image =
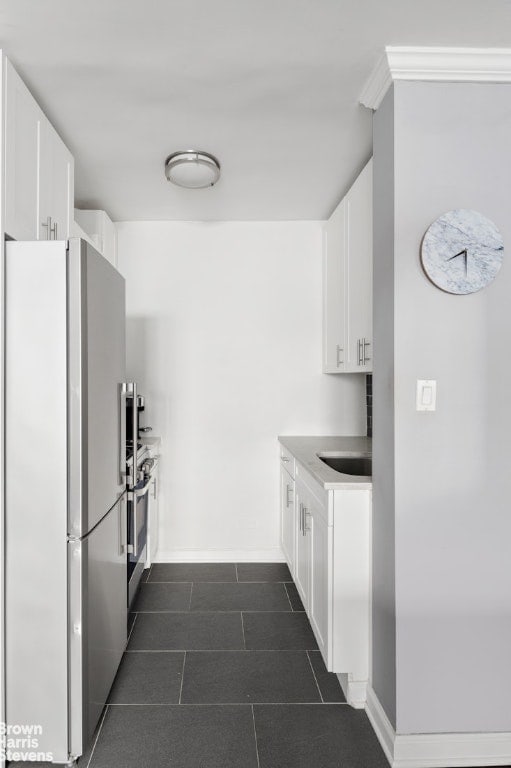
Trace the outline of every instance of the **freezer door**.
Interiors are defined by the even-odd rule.
[[[125,380],[126,357],[125,350],[125,280],[110,263],[82,239],[70,239],[68,250],[69,391],[70,504],[69,535],[79,537],[85,536],[115,503],[124,491],[125,480],[120,471],[123,462],[122,449],[122,421],[125,417],[122,384]]]
[[[69,715],[70,719],[70,753],[76,757],[83,753],[92,736],[99,719],[127,642],[126,495],[116,505],[96,527],[84,539],[69,542],[69,584],[70,606],[69,614],[70,685]]]

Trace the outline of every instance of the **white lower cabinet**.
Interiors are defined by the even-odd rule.
[[[315,496],[303,481],[302,477],[298,476],[296,483],[297,516],[296,535],[297,566],[296,573],[296,585],[309,618],[320,649],[326,662],[328,654],[329,618],[328,612],[329,598],[328,568],[330,559],[329,554],[331,546],[331,531],[327,523],[327,514],[322,500]]]
[[[310,539],[310,576],[309,599],[309,616],[320,649],[324,657],[328,657],[329,611],[329,602],[330,604],[328,569],[331,559],[330,554],[332,543],[331,539],[332,527],[328,526],[321,507],[311,504],[311,508],[306,515],[306,523],[307,527],[306,534]]]
[[[328,671],[347,674],[350,680],[363,682],[368,680],[370,589],[370,522],[371,492],[367,490],[336,489],[326,491],[300,464],[296,463],[295,478],[295,552],[293,577]]]
[[[147,523],[146,560],[145,568],[149,568],[154,562],[158,547],[159,510],[158,498],[159,486],[159,470],[157,466],[151,475],[153,475],[148,494]]]
[[[292,576],[295,577],[295,569],[296,565],[295,548],[296,541],[295,530],[295,500],[294,459],[281,447],[280,464],[280,497],[281,519],[280,536],[282,549]]]
[[[295,532],[296,542],[295,551],[296,555],[294,580],[299,593],[305,608],[308,604],[309,587],[310,538],[304,534],[304,513],[306,498],[306,492],[301,482],[296,482],[295,487],[296,511],[296,517]]]

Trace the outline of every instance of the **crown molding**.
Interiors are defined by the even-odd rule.
[[[363,88],[359,101],[365,106],[374,110],[378,108],[392,82],[398,80],[440,82],[503,83],[511,83],[511,49],[479,48],[394,47],[389,45],[385,50]]]

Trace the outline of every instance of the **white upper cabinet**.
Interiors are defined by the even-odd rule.
[[[345,333],[346,277],[345,273],[346,259],[346,202],[344,198],[324,226],[323,236],[323,372],[341,372],[345,370],[346,353],[345,342]]]
[[[40,123],[39,138],[39,194],[38,217],[38,232],[37,239],[65,239],[71,235],[70,227],[74,211],[74,163],[73,158],[53,127],[45,117]]]
[[[3,103],[4,113],[6,170],[5,175],[5,187],[4,228],[6,235],[17,240],[63,239],[69,237],[74,207],[74,159],[8,60],[4,58],[6,74]]]
[[[94,246],[113,266],[117,267],[117,238],[116,227],[105,211],[99,210],[86,210],[74,209],[74,215],[75,223],[86,236],[86,237]]]
[[[4,100],[5,120],[5,213],[4,230],[10,237],[19,240],[37,240],[38,162],[38,144],[39,126],[43,115],[30,93],[8,60],[4,59],[5,65],[5,96]]]
[[[323,372],[328,373],[355,372],[372,372],[372,161],[369,161],[349,191],[324,226],[323,263]]]

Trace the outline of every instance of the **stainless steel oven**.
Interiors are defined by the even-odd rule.
[[[147,537],[148,527],[149,491],[154,479],[155,466],[147,447],[138,442],[141,432],[148,431],[152,428],[141,428],[139,422],[139,415],[144,409],[144,398],[138,394],[136,383],[132,382],[127,385],[126,398],[126,437],[127,459],[126,463],[127,505],[127,569],[128,585],[127,589],[128,603],[128,609],[131,608],[139,586],[146,560]]]
[[[132,490],[128,491],[128,505],[127,544],[128,559],[127,564],[128,586],[128,609],[131,609],[142,575],[145,566],[146,556],[148,512],[148,500],[152,477],[143,476]]]

